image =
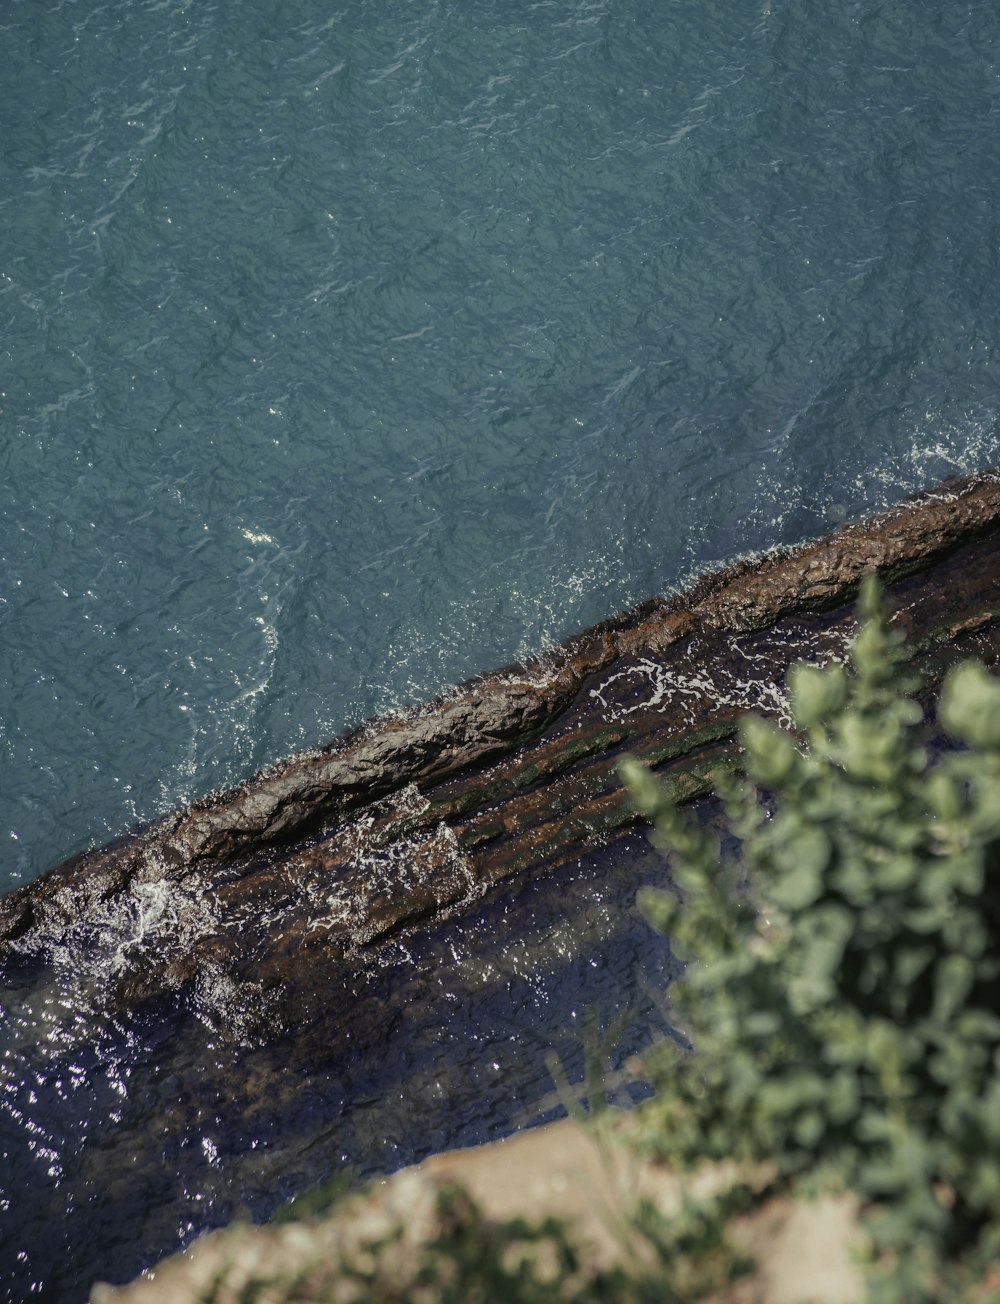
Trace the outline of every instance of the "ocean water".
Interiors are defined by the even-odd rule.
[[[948,474],[998,462],[1000,10],[993,0],[854,0],[831,6],[807,0],[334,0],[129,0],[106,6],[63,0],[7,0],[0,14],[0,885],[26,880],[67,855],[358,722],[547,644],[733,555],[817,534]]]

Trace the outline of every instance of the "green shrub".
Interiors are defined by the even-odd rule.
[[[645,891],[639,904],[691,965],[673,993],[693,1054],[665,1044],[649,1061],[656,1096],[642,1111],[642,1142],[655,1155],[690,1166],[707,1159],[772,1160],[786,1183],[839,1181],[862,1201],[872,1245],[871,1298],[884,1303],[956,1300],[978,1283],[976,1300],[1000,1296],[982,1292],[985,1273],[1000,1251],[1000,684],[975,663],[953,671],[942,689],[939,720],[962,747],[932,760],[921,708],[909,695],[900,635],[888,624],[874,579],[864,587],[850,668],[797,666],[789,684],[799,739],[752,717],[742,724],[747,780],[721,792],[731,828],[742,841],[740,861],[723,861],[716,837],[676,809],[649,772],[633,761],[622,767],[638,804],[653,821],[661,844],[674,854],[676,892]]]

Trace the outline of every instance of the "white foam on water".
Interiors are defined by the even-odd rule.
[[[861,493],[874,487],[877,508],[887,508],[906,495],[948,477],[973,474],[1000,463],[1000,418],[996,411],[969,409],[957,416],[950,416],[940,411],[927,409],[915,424],[909,447],[884,459],[855,478],[854,486]]]
[[[67,927],[59,922],[58,898],[51,921],[30,943],[30,953],[44,960],[46,968],[20,1003],[15,1000],[17,1012],[35,1032],[39,1048],[51,1047],[54,1057],[75,1045],[90,1043],[109,1019],[108,992],[131,972],[151,962],[164,963],[189,949],[199,939],[220,929],[217,906],[201,877],[193,875],[180,884],[166,876],[163,864],[154,865],[155,851],[141,873],[122,891],[90,906],[84,919],[75,918]],[[13,950],[26,950],[24,943],[13,941]],[[75,906],[70,901],[65,909],[72,915]],[[71,884],[62,890],[71,895]]]
[[[588,691],[591,699],[599,701],[610,722],[617,722],[637,713],[653,711],[660,713],[681,707],[685,724],[692,726],[706,723],[705,708],[730,708],[761,713],[774,720],[783,728],[792,728],[794,723],[787,689],[784,682],[774,682],[775,655],[765,643],[755,651],[748,650],[749,639],[733,637],[728,644],[733,653],[742,659],[747,671],[745,675],[737,673],[727,661],[689,671],[674,661],[659,662],[647,656],[606,676],[597,687]],[[838,645],[815,664],[842,663],[846,658],[848,644],[856,629],[853,621],[834,632]],[[631,693],[646,686],[639,699],[627,706],[612,699],[612,686],[619,683],[627,684]],[[696,660],[695,647],[688,650]]]

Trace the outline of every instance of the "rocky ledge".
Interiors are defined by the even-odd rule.
[[[102,848],[77,856],[0,900],[0,965],[29,966],[67,948],[113,948],[121,959],[110,994],[116,1009],[143,1006],[156,999],[200,998],[230,979],[243,994],[242,1036],[303,1018],[292,992],[317,989],[323,968],[444,911],[467,906],[492,885],[519,872],[557,866],[589,840],[618,831],[634,819],[614,768],[625,751],[661,770],[680,799],[706,791],[716,767],[731,763],[737,719],[749,709],[788,722],[782,683],[791,660],[840,658],[852,628],[851,601],[863,572],[880,572],[928,685],[956,658],[972,654],[996,661],[1000,612],[1000,480],[992,475],[950,481],[890,511],[793,550],[772,552],[706,576],[685,594],[651,601],[585,632],[540,659],[477,678],[423,708],[364,726],[314,753],[297,756]]]

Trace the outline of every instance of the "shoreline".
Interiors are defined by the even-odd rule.
[[[491,763],[537,738],[569,709],[587,679],[631,658],[658,657],[695,636],[757,633],[782,619],[824,610],[849,599],[864,572],[875,569],[886,583],[926,566],[939,556],[996,528],[1000,522],[1000,477],[991,473],[947,481],[867,520],[843,525],[828,535],[796,547],[771,551],[703,575],[688,590],[668,598],[653,598],[571,637],[543,656],[474,677],[425,705],[353,728],[318,750],[296,755],[263,770],[236,787],[211,794],[180,811],[171,812],[101,848],[80,853],[0,897],[0,963],[5,944],[18,941],[37,928],[70,881],[80,910],[157,876],[180,883],[199,868],[273,850],[328,832],[361,808],[414,784],[423,791]]]

